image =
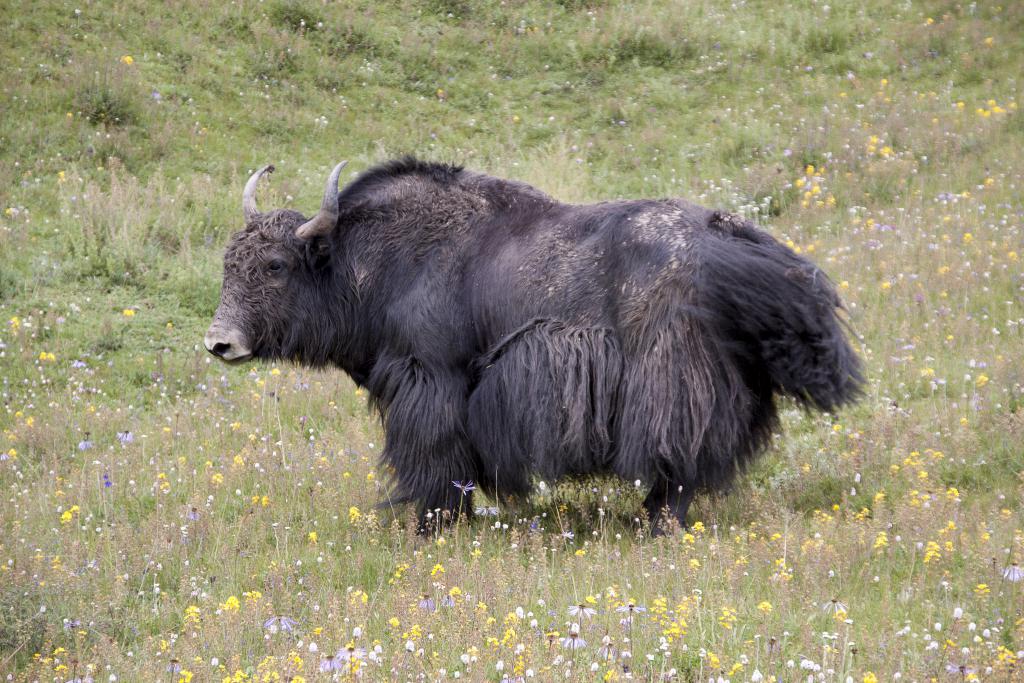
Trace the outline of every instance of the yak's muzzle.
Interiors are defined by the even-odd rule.
[[[236,329],[223,329],[214,324],[208,331],[204,338],[204,344],[207,350],[212,354],[227,362],[244,362],[252,357],[252,352],[240,331]]]

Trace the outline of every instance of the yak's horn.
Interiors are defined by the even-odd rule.
[[[314,237],[330,234],[336,227],[339,213],[338,206],[338,197],[339,193],[338,184],[341,171],[347,165],[347,161],[343,161],[335,166],[328,178],[326,185],[321,207],[318,214],[297,229],[296,234],[300,239],[310,239]]]
[[[275,170],[273,165],[266,165],[255,172],[251,175],[246,184],[243,193],[243,210],[245,221],[248,223],[257,217],[260,213],[257,208],[255,198],[255,191],[260,178],[266,173],[271,173]]]

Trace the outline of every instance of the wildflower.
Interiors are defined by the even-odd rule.
[[[486,516],[497,516],[499,511],[497,507],[493,506],[477,506],[474,510],[477,515]]]
[[[122,445],[126,445],[131,443],[134,441],[134,437],[131,431],[126,430],[122,432],[117,432],[117,439]]]
[[[136,310],[130,308],[126,308],[122,310],[122,315],[125,317],[134,317],[136,314]]]
[[[238,611],[240,608],[240,602],[236,596],[233,595],[228,597],[226,601],[220,605],[220,608],[225,611],[231,612],[232,611]]]
[[[829,602],[823,604],[822,607],[823,611],[827,613],[837,613],[842,612],[844,613],[849,612],[847,606],[836,598],[832,598]]]
[[[758,609],[766,614],[771,613],[773,609],[773,607],[771,603],[767,601],[762,601],[757,605],[757,609]]]
[[[108,473],[104,472],[102,476],[103,480],[103,484],[104,488],[109,488],[113,486],[111,479],[109,477]]]
[[[642,613],[647,611],[646,607],[638,605],[631,601],[626,604],[618,607],[615,610],[620,613],[628,613],[631,615],[634,613]]]
[[[120,62],[126,65],[131,65],[135,62],[131,55],[124,55],[120,58]]]
[[[86,363],[80,360],[76,359],[71,363],[71,367],[75,369],[79,369],[87,367]]]
[[[574,650],[586,647],[586,641],[579,635],[579,624],[574,623],[570,626],[568,635],[561,640],[562,647],[567,649]]]
[[[361,660],[366,657],[366,649],[359,647],[355,647],[354,643],[349,642],[345,647],[340,649],[336,655],[338,659],[345,662],[349,662]]]
[[[429,595],[423,594],[418,604],[419,608],[424,610],[430,612],[436,611],[436,603]]]
[[[873,672],[869,671],[869,672],[865,673],[863,679],[863,683],[878,683],[877,676]]]
[[[334,655],[328,655],[320,661],[319,670],[321,672],[341,671],[344,667],[344,663]]]
[[[87,432],[84,439],[79,442],[77,447],[79,451],[84,451],[92,449],[94,446],[93,442],[89,439],[89,435]]]
[[[974,669],[963,664],[958,664],[950,662],[945,667],[947,672],[960,675],[962,677],[968,676],[974,673]]]
[[[1003,570],[1002,577],[1007,580],[1015,583],[1024,580],[1024,570],[1015,562]]]
[[[598,658],[604,660],[611,660],[615,658],[616,654],[616,650],[612,644],[612,641],[610,636],[606,634],[602,639],[602,644],[597,653]]]
[[[597,613],[595,608],[585,604],[577,604],[569,607],[568,610],[569,615],[574,617],[589,618],[593,617]]]
[[[354,523],[359,520],[362,514],[358,507],[354,506],[350,506],[348,511],[350,523]]]
[[[318,535],[316,531],[312,531],[308,533],[308,540],[311,545],[317,545]]]
[[[181,672],[182,668],[180,663],[176,658],[172,658],[167,666],[166,671],[173,674],[177,674]]]
[[[471,492],[476,489],[473,480],[469,480],[465,482],[457,481],[452,481],[453,486],[459,490],[463,496]]]
[[[200,514],[197,508],[191,507],[186,514],[186,518],[191,521],[196,521],[200,518]]]

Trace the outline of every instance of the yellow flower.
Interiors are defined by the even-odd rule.
[[[125,317],[133,317],[136,315],[136,311],[134,309],[126,308],[122,310],[122,315]]]
[[[989,381],[989,377],[986,374],[982,373],[977,378],[975,383],[978,388],[984,387]]]
[[[124,55],[120,58],[120,62],[126,65],[133,65],[134,61],[133,57],[129,55]]]
[[[757,605],[757,609],[758,609],[766,614],[772,612],[773,608],[772,604],[767,601],[762,601]]]
[[[878,683],[878,679],[874,673],[869,671],[864,675],[863,679],[863,683]]]
[[[350,523],[354,523],[360,519],[361,513],[358,507],[354,506],[350,506],[349,511],[348,511]]]
[[[233,595],[228,597],[226,601],[220,605],[221,609],[228,612],[237,611],[240,609],[240,602],[236,596]]]
[[[445,573],[445,569],[442,564],[438,563],[439,564],[435,564],[431,571],[431,576],[435,576]]]
[[[317,544],[318,535],[316,531],[312,531],[308,533],[308,539],[310,543],[314,545]]]

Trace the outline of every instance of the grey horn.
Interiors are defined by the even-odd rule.
[[[343,161],[335,166],[328,178],[320,210],[314,217],[297,229],[296,234],[300,239],[310,239],[314,237],[326,235],[333,231],[336,226],[338,218],[338,197],[339,193],[338,184],[341,171],[347,165],[347,161]]]
[[[255,198],[255,193],[257,185],[261,177],[266,173],[272,173],[274,170],[274,166],[269,164],[255,171],[249,178],[245,186],[243,193],[243,211],[245,220],[247,223],[255,219],[260,213],[257,208]]]

